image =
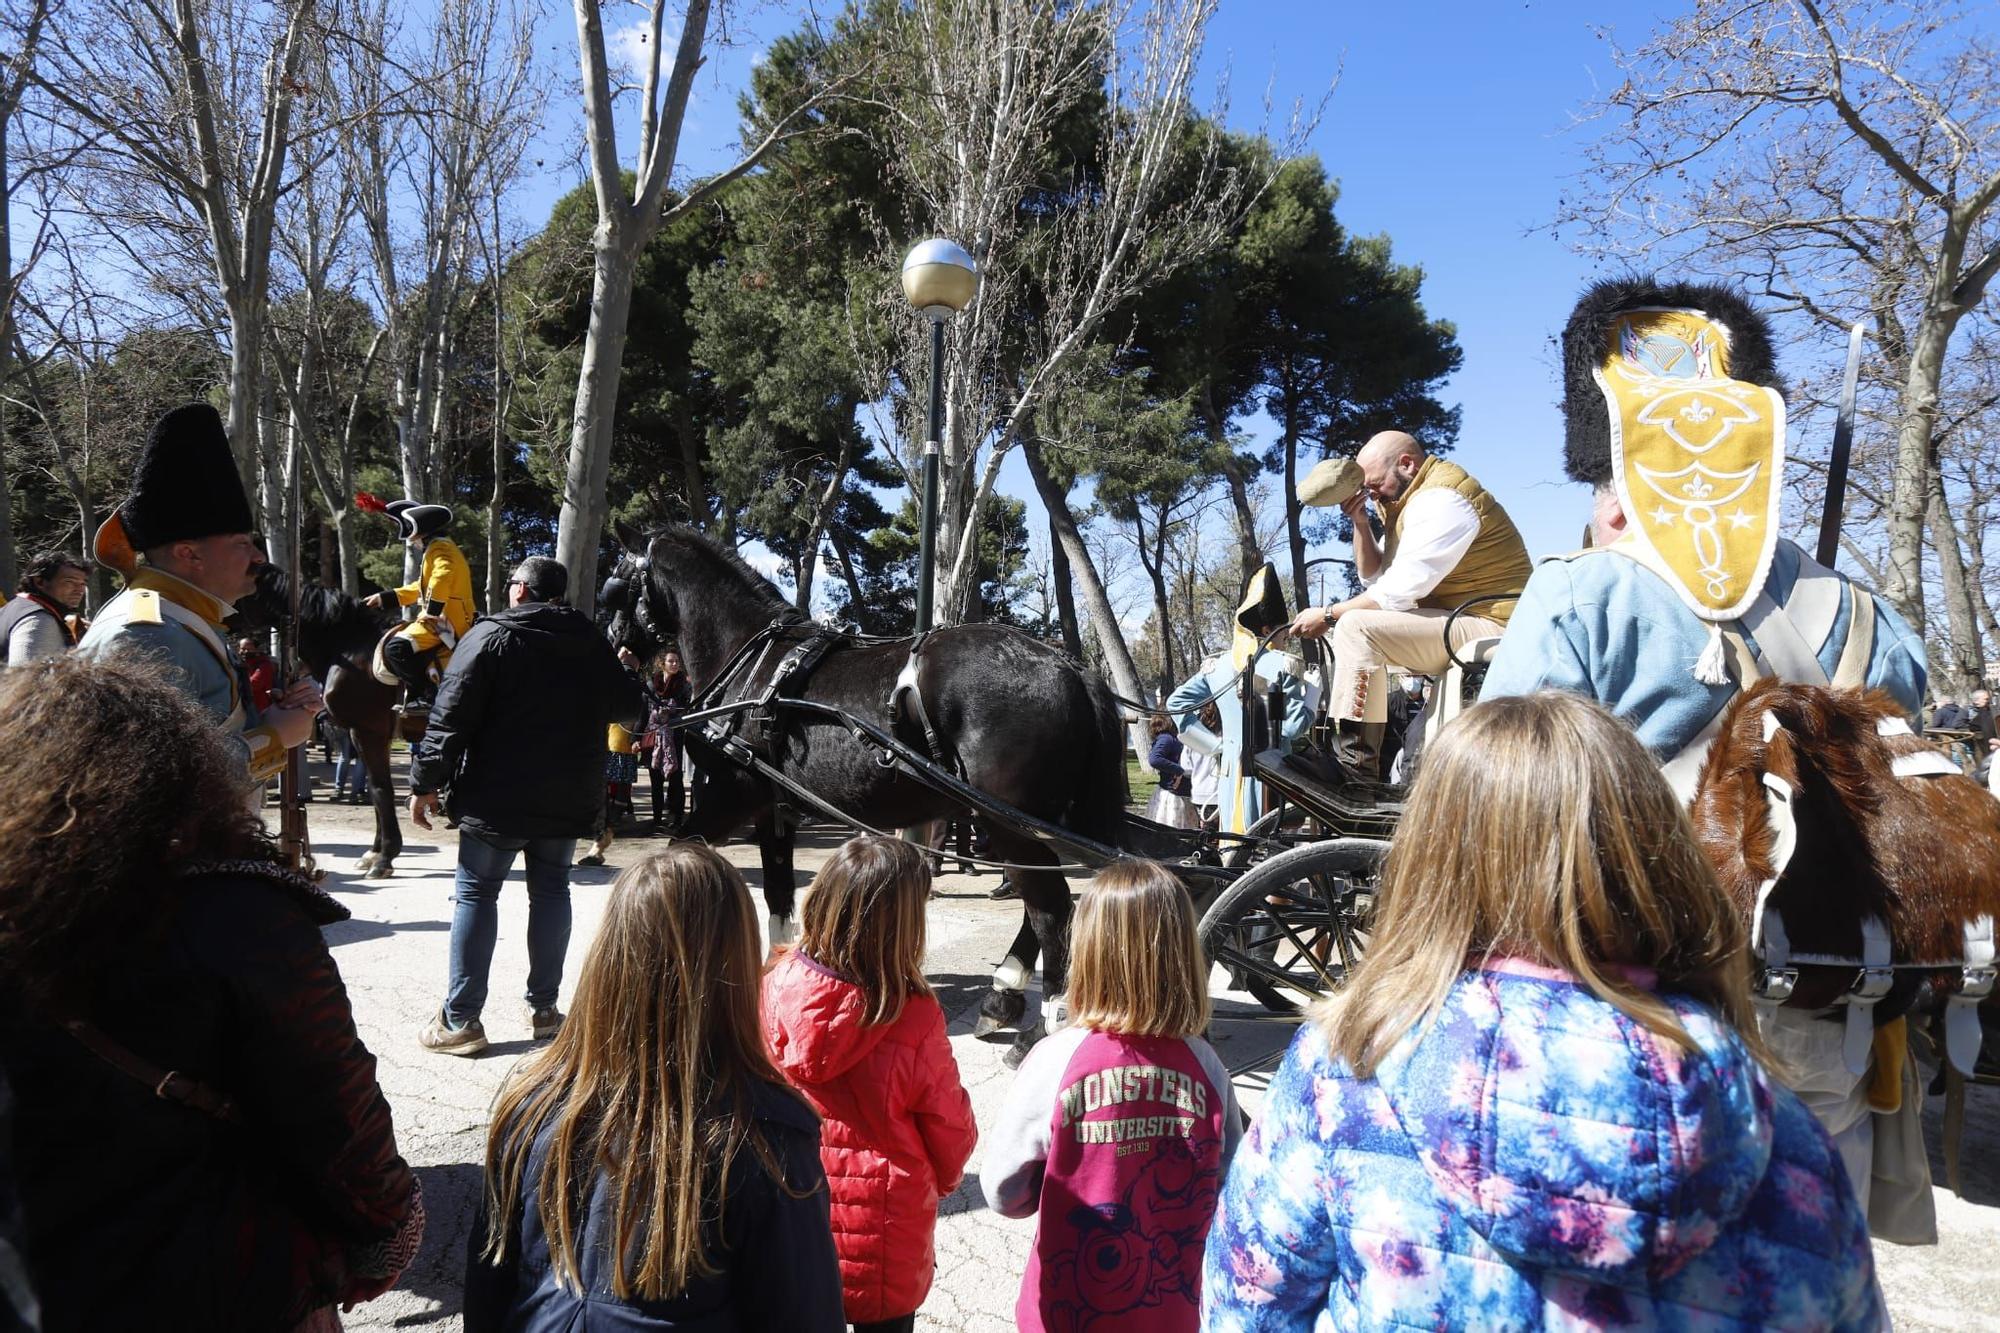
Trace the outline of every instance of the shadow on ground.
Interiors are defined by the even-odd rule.
[[[395,1321],[398,1327],[417,1327],[457,1318],[461,1312],[467,1245],[483,1188],[483,1166],[477,1162],[414,1167],[424,1193],[427,1228],[419,1252],[396,1287],[434,1304],[436,1308],[401,1316]]]

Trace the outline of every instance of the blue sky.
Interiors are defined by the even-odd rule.
[[[1536,553],[1578,546],[1588,498],[1561,476],[1556,360],[1551,343],[1591,268],[1547,231],[1561,184],[1579,168],[1582,134],[1568,129],[1572,116],[1612,74],[1608,45],[1596,34],[1604,6],[1539,0],[1416,0],[1399,4],[1314,3],[1309,0],[1224,0],[1210,31],[1199,95],[1206,97],[1223,71],[1230,72],[1230,123],[1250,130],[1262,123],[1267,84],[1278,120],[1296,97],[1315,98],[1340,77],[1311,143],[1341,188],[1337,215],[1352,233],[1390,235],[1398,260],[1423,267],[1427,308],[1457,325],[1465,362],[1444,393],[1464,409],[1457,457],[1502,499]],[[799,24],[802,6],[767,3],[735,9],[731,44],[716,51],[698,79],[680,156],[684,169],[698,175],[733,161],[738,129],[733,103],[751,64],[771,37]],[[546,202],[579,179],[580,163],[558,146],[575,131],[567,92],[553,92],[544,172],[516,201],[524,222],[545,216]],[[551,7],[541,44],[552,69],[574,77],[574,29],[566,10]],[[1029,501],[1032,527],[1045,531],[1026,471],[1013,459],[1002,472],[1001,489]],[[641,11],[607,11],[613,49]]]

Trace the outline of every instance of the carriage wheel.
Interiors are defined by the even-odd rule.
[[[1359,961],[1366,942],[1380,862],[1388,844],[1381,840],[1348,838],[1306,845],[1274,854],[1223,890],[1209,907],[1199,926],[1209,962],[1228,968],[1250,994],[1273,1013],[1298,1014],[1307,1002],[1337,988]]]
[[[1256,842],[1232,842],[1223,857],[1223,864],[1230,869],[1245,870],[1267,859],[1318,827],[1309,811],[1274,794],[1276,804],[1250,825],[1244,834]]]

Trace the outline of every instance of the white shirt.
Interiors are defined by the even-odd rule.
[[[1383,610],[1410,611],[1446,578],[1468,551],[1480,531],[1480,521],[1470,502],[1455,491],[1441,488],[1426,489],[1411,498],[1403,512],[1400,535],[1393,561],[1373,579],[1363,579],[1364,586]]]

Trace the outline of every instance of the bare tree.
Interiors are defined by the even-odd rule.
[[[776,119],[735,164],[675,197],[671,185],[688,98],[710,42],[711,19],[721,19],[713,0],[687,0],[672,64],[664,68],[661,41],[668,0],[644,0],[646,23],[638,89],[640,122],[633,177],[628,187],[621,168],[614,110],[620,92],[607,57],[601,0],[574,0],[582,80],[587,156],[597,204],[598,224],[593,239],[593,280],[589,322],[577,381],[556,553],[569,572],[572,603],[587,612],[593,609],[598,555],[609,513],[606,493],[615,410],[636,268],[640,255],[667,220],[706,203],[717,190],[746,173],[795,130],[814,102],[812,98]]]
[[[13,315],[16,291],[32,261],[16,269],[13,250],[12,205],[22,182],[22,166],[35,170],[33,163],[17,163],[13,155],[15,123],[23,101],[31,85],[51,7],[50,0],[6,0],[0,7],[0,389],[4,389],[10,378],[10,359],[16,340]],[[18,564],[12,525],[12,498],[6,456],[0,450],[0,595],[9,595],[18,585]],[[7,438],[5,408],[0,406],[0,442]],[[42,236],[30,246],[30,255],[40,252]],[[42,214],[45,237],[47,213]]]
[[[455,317],[483,242],[485,201],[515,178],[526,142],[538,125],[546,99],[533,78],[534,8],[516,0],[442,0],[420,34],[398,46],[395,37],[397,11],[388,0],[368,0],[349,75],[358,123],[345,137],[345,167],[355,187],[385,346],[405,495],[425,502],[446,502],[451,495],[449,459],[437,437],[450,407],[448,372]]]
[[[1913,9],[1866,0],[1696,0],[1690,13],[1665,25],[1640,47],[1615,52],[1626,81],[1590,111],[1609,128],[1591,144],[1587,186],[1564,200],[1559,218],[1599,252],[1663,258],[1732,273],[1829,332],[1863,316],[1891,317],[1906,348],[1896,399],[1893,468],[1883,510],[1886,534],[1885,594],[1915,627],[1925,627],[1924,527],[1932,502],[1941,383],[1955,331],[1983,301],[2000,260],[2000,101],[1992,96],[2000,62],[1991,34],[1956,0]]]
[[[37,84],[90,150],[93,193],[101,192],[107,227],[153,232],[155,242],[202,258],[210,267],[227,328],[230,360],[227,427],[246,477],[252,473],[276,204],[297,171],[290,155],[300,136],[311,129],[311,86],[302,76],[309,50],[332,41],[337,29],[322,0],[97,0],[67,7],[50,27]]]
[[[979,295],[950,327],[935,605],[944,624],[964,615],[974,587],[979,518],[1023,423],[1113,315],[1154,282],[1225,243],[1267,183],[1224,165],[1219,131],[1195,118],[1190,89],[1215,0],[1167,0],[1144,7],[1128,0],[917,0],[895,28],[898,60],[917,86],[890,118],[897,157],[932,226],[966,246],[982,269]],[[1074,147],[1061,141],[1080,113],[1101,99],[1106,109],[1089,158],[1051,200],[1049,160]],[[910,315],[902,321],[901,382],[921,386],[929,375],[922,322]],[[903,460],[914,485],[919,458],[909,449]]]

